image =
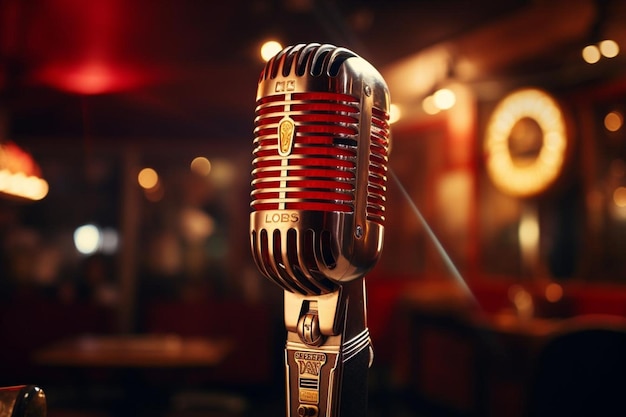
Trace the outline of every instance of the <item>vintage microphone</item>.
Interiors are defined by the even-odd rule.
[[[261,73],[257,93],[252,179],[250,228],[252,253],[260,272],[284,289],[284,317],[287,334],[285,357],[287,384],[287,416],[336,417],[365,417],[367,409],[367,374],[373,355],[366,319],[365,274],[374,266],[382,249],[389,140],[389,91],[381,75],[366,61],[350,50],[332,45],[311,43],[287,47],[270,60]]]

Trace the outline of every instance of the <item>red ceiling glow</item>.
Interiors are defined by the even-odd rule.
[[[142,81],[138,75],[133,71],[126,69],[120,69],[106,63],[97,61],[86,61],[75,63],[50,63],[43,68],[36,74],[35,78],[41,82],[55,88],[74,93],[90,95],[108,93],[122,90],[138,86]]]
[[[128,15],[129,8],[123,0],[48,0],[40,3],[40,7],[27,10],[29,17],[29,26],[27,47],[29,58],[33,64],[30,80],[37,84],[42,84],[68,92],[88,95],[109,93],[132,88],[145,84],[149,75],[140,71],[136,65],[125,58],[122,52],[131,36]]]

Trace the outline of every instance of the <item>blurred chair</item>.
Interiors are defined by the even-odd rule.
[[[456,311],[443,306],[440,311],[432,309],[420,309],[410,305],[404,313],[406,321],[406,331],[405,352],[399,351],[395,366],[399,368],[396,373],[405,392],[402,396],[402,402],[407,401],[403,406],[420,414],[442,416],[488,416],[488,375],[494,360],[499,357],[498,348],[490,334],[472,324]]]
[[[46,417],[47,413],[47,409],[46,398],[43,390],[37,386],[31,385],[16,386],[0,388],[0,417]]]
[[[536,366],[530,380],[526,413],[526,417],[561,416],[626,416],[626,401],[624,395],[626,391],[626,319],[619,317],[597,316],[595,317],[576,317],[560,332],[549,340],[537,354]]]

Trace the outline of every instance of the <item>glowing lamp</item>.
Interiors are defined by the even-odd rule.
[[[527,197],[539,194],[555,183],[564,168],[570,146],[563,112],[556,100],[542,90],[528,88],[513,92],[499,102],[488,121],[484,143],[487,173],[495,186],[505,193],[520,197]]]
[[[30,200],[41,200],[48,194],[49,186],[47,182],[42,178],[40,170],[31,155],[21,149],[13,143],[9,142],[4,144],[0,144],[0,194],[13,197]]]

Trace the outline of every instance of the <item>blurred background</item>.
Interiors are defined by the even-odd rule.
[[[274,415],[284,413],[282,291],[260,276],[249,252],[248,223],[253,121],[258,77],[264,64],[263,44],[329,43],[350,48],[375,66],[389,84],[392,102],[392,149],[389,165],[404,186],[389,182],[384,254],[367,279],[369,320],[376,356],[370,376],[370,414],[409,416],[452,415],[542,415],[539,409],[592,411],[617,406],[615,392],[623,387],[626,300],[626,135],[623,120],[626,109],[626,3],[616,0],[457,0],[437,1],[233,0],[222,3],[187,0],[0,0],[0,382],[6,385],[37,383],[47,390],[50,415]],[[122,343],[129,350],[148,355],[152,348],[180,349],[188,338],[227,342],[225,357],[193,365],[117,365],[50,359],[49,349],[64,341]],[[410,202],[418,208],[439,241],[435,243]]]

